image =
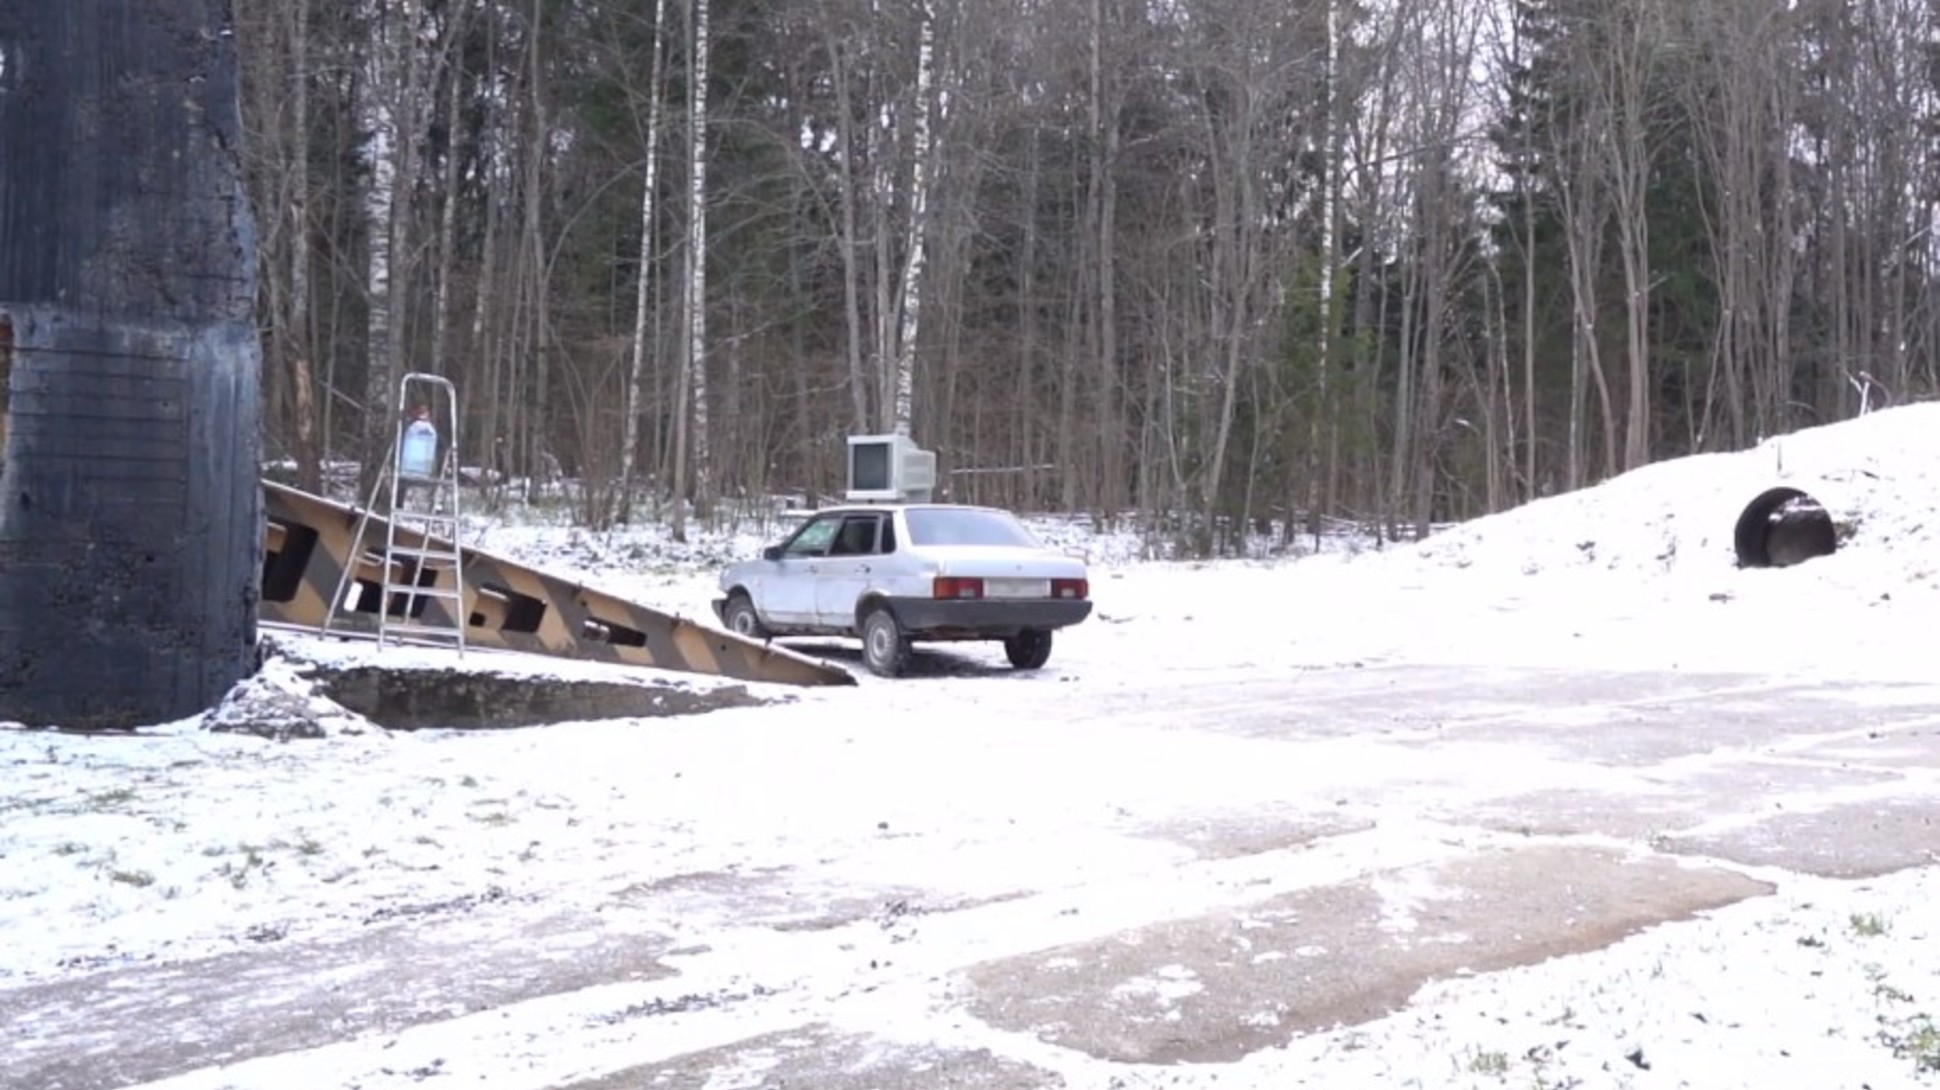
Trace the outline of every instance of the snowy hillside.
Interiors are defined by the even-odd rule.
[[[1441,533],[1421,548],[1420,556],[1437,566],[1473,570],[1495,576],[1595,570],[1642,579],[1714,580],[1733,567],[1732,527],[1742,507],[1765,489],[1783,484],[1816,497],[1850,535],[1842,557],[1814,566],[1812,578],[1855,586],[1925,580],[1933,574],[1931,542],[1940,535],[1935,503],[1940,496],[1940,402],[1873,413],[1854,421],[1801,431],[1741,452],[1695,456],[1653,464],[1588,489],[1548,499]]]
[[[1329,628],[1329,642],[1344,654],[1493,662],[1505,656],[1543,663],[1801,671],[1815,674],[1928,677],[1927,635],[1940,573],[1940,403],[1904,407],[1768,441],[1752,451],[1691,457],[1653,464],[1601,484],[1444,530],[1420,543],[1300,561],[1286,567],[1280,602]],[[1736,565],[1732,531],[1741,512],[1760,493],[1779,484],[1800,489],[1822,503],[1843,540],[1837,553],[1788,568],[1742,569]]]

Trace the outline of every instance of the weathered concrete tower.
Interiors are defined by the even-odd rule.
[[[253,666],[261,546],[259,348],[253,321],[255,236],[242,180],[237,58],[229,0],[0,0],[0,460],[0,719],[81,728],[125,727],[185,717],[211,705]]]

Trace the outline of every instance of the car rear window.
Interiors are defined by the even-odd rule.
[[[990,546],[1041,547],[1028,529],[1006,512],[978,509],[912,508],[905,511],[911,544],[918,546]]]

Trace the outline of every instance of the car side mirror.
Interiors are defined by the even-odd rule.
[[[779,561],[783,556],[783,547],[780,545],[772,545],[765,548],[762,553],[762,557],[768,561]]]

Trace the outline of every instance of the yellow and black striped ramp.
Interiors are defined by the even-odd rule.
[[[483,552],[465,548],[462,559],[467,645],[737,678],[748,681],[806,685],[854,684],[854,678],[841,667],[629,602]],[[260,617],[265,621],[320,630],[351,555],[361,509],[265,480],[265,546]],[[403,550],[424,547],[422,536],[398,529],[398,556],[385,557],[386,520],[372,513],[351,582],[332,628],[375,633],[385,562],[396,566],[390,583],[434,588],[452,579],[450,566],[421,565]],[[413,597],[395,593],[388,606],[395,621],[450,628],[452,599]]]

